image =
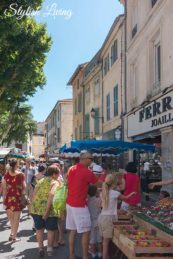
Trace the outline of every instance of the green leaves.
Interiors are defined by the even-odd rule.
[[[0,130],[0,135],[4,137],[3,138],[2,144],[6,142],[8,146],[12,141],[21,142],[23,143],[27,141],[27,134],[31,134],[35,132],[37,127],[36,123],[33,119],[31,113],[31,107],[25,104],[22,105],[16,105],[13,110],[12,112],[5,112],[2,117],[1,119]]]
[[[43,87],[46,83],[46,79],[44,73],[44,66],[46,62],[47,54],[51,47],[52,41],[46,30],[46,25],[37,23],[33,18],[26,16],[19,20],[14,16],[5,16],[4,11],[9,8],[10,4],[15,3],[10,0],[1,0],[0,5],[0,69],[0,122],[3,121],[0,133],[0,138],[1,142],[4,142],[4,131],[8,132],[8,136],[5,137],[5,141],[10,142],[15,137],[16,139],[16,128],[13,120],[18,124],[18,115],[21,111],[22,103],[26,102],[30,96],[34,95],[38,87]],[[37,11],[41,6],[43,0],[19,0],[14,1],[25,10],[28,6]],[[31,108],[27,112],[27,119],[32,121],[31,112]],[[28,121],[25,129],[25,135],[27,135]],[[13,113],[13,118],[9,115]],[[11,111],[15,110],[15,114]],[[7,11],[10,15],[10,10]],[[25,106],[25,112],[27,110]],[[22,121],[24,118],[22,115]],[[10,124],[8,123],[10,119]],[[24,120],[23,123],[25,125]]]

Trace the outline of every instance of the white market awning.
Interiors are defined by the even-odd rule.
[[[8,155],[10,153],[11,149],[12,148],[0,148],[0,157],[4,157]]]

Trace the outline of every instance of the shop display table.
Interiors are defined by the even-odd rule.
[[[132,219],[123,221],[123,220],[116,222],[115,225],[113,238],[113,242],[122,252],[127,258],[132,259],[153,259],[153,257],[159,259],[164,259],[166,258],[173,259],[173,236],[169,234],[141,218],[139,213],[135,213],[133,216],[133,222]]]

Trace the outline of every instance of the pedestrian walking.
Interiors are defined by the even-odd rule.
[[[32,181],[34,177],[36,172],[34,167],[32,167],[31,162],[32,161],[28,158],[27,160],[26,158],[25,165],[22,169],[21,171],[24,173],[26,182],[26,194],[29,200],[33,199],[32,198],[33,192]],[[30,210],[30,206],[28,206],[29,212]]]
[[[11,229],[11,233],[9,239],[9,241],[11,241],[15,242],[20,240],[17,236],[21,212],[24,207],[24,204],[22,204],[22,195],[24,194],[26,186],[24,176],[18,169],[18,162],[16,159],[12,159],[9,163],[10,167],[8,171],[6,173],[4,177],[3,186],[3,201],[7,214],[8,218],[10,222]]]
[[[36,183],[40,180],[45,177],[46,170],[47,168],[45,164],[40,164],[38,167],[38,171],[35,175],[35,179]]]
[[[31,212],[33,218],[36,231],[38,245],[39,247],[39,253],[42,258],[45,254],[44,249],[44,230],[46,229],[48,232],[48,241],[47,252],[48,256],[52,256],[53,254],[53,247],[55,231],[57,228],[57,218],[55,212],[54,212],[52,204],[55,191],[58,186],[58,182],[57,179],[59,175],[59,171],[57,167],[58,166],[53,166],[53,165],[49,167],[47,172],[47,176],[42,179],[38,182],[34,191],[34,195],[33,195]]]
[[[61,215],[58,215],[58,230],[55,231],[55,235],[54,248],[58,248],[60,246],[65,246],[65,240],[64,236],[65,228],[65,224],[66,212],[64,208],[64,211],[61,211]],[[66,184],[64,183],[66,182],[65,178],[63,166],[64,163],[61,161],[59,161],[55,163],[52,165],[56,165],[58,168],[60,172],[58,179],[60,185]]]
[[[66,229],[70,230],[69,237],[69,241],[70,259],[76,259],[75,254],[74,247],[76,232],[82,234],[82,241],[83,259],[88,259],[89,236],[91,228],[91,223],[90,216],[87,204],[87,198],[88,188],[90,184],[94,184],[97,182],[97,178],[88,168],[93,160],[92,154],[86,151],[82,151],[80,155],[80,162],[70,168],[67,174],[68,191],[67,198],[67,203],[66,208],[67,212],[66,221]]]

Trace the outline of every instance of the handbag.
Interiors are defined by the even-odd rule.
[[[23,192],[23,181],[22,174],[20,174],[21,176],[20,175],[22,188],[21,200],[21,204],[24,209],[29,203],[29,202],[24,193]]]

